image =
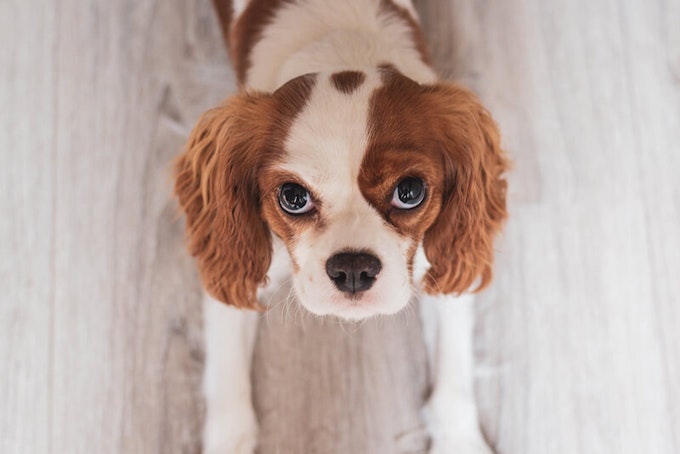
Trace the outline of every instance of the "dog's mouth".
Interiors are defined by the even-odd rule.
[[[385,313],[380,307],[380,302],[365,294],[361,294],[356,296],[335,298],[330,301],[326,306],[326,312],[322,315],[333,315],[340,318],[350,320],[361,320],[373,317],[377,315]]]
[[[297,280],[299,302],[311,313],[322,316],[330,315],[349,320],[361,320],[381,315],[394,314],[406,307],[411,297],[410,286],[386,285],[384,281],[388,276],[381,273],[379,277],[370,277],[373,281],[369,289],[358,291],[339,291],[334,282],[327,281],[327,285],[317,286],[305,279]],[[300,288],[301,283],[304,289]]]

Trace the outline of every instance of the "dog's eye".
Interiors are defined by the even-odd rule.
[[[279,189],[279,204],[283,210],[290,214],[303,214],[309,212],[314,206],[309,192],[301,185],[294,183],[284,183]]]
[[[412,209],[420,205],[425,198],[425,189],[423,181],[420,178],[408,177],[399,182],[394,191],[391,203],[394,207],[401,209]]]

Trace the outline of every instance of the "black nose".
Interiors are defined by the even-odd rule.
[[[336,287],[341,291],[354,294],[363,291],[368,290],[373,284],[376,279],[376,275],[381,271],[381,263],[379,259],[371,255],[364,253],[340,253],[331,257],[326,263],[326,271],[331,280],[335,283]]]

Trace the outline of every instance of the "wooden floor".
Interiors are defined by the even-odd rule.
[[[516,166],[511,178],[511,218],[499,248],[495,284],[479,298],[476,354],[478,360],[477,393],[485,432],[500,454],[680,453],[680,47],[680,1],[509,0],[490,2],[467,0],[417,1],[438,70],[476,90],[497,118]],[[0,453],[198,453],[203,407],[199,393],[203,358],[199,284],[192,262],[182,245],[182,224],[170,195],[168,163],[179,151],[198,115],[235,89],[209,0],[2,0],[0,8]],[[427,440],[418,412],[429,387],[420,330],[413,313],[356,326],[317,321],[292,308],[278,309],[263,318],[254,362],[255,400],[263,430],[261,453],[371,453],[424,452]]]

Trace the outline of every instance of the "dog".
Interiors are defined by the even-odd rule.
[[[498,126],[476,96],[463,87],[437,80],[411,0],[214,0],[240,87],[239,92],[203,115],[191,133],[185,150],[175,163],[175,193],[186,216],[187,245],[195,258],[205,290],[206,367],[204,385],[207,407],[203,449],[209,453],[252,453],[256,445],[257,425],[251,402],[250,363],[257,319],[255,309],[261,310],[275,288],[292,277],[296,300],[311,313],[353,320],[400,312],[413,298],[419,299],[436,385],[424,411],[432,438],[432,453],[491,453],[480,431],[473,391],[472,334],[472,294],[488,285],[492,277],[493,243],[506,217],[506,155],[501,147]]]

